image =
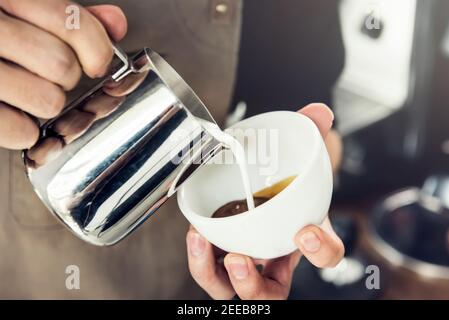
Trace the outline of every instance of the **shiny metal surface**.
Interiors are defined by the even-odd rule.
[[[374,210],[369,231],[369,241],[375,250],[393,266],[405,268],[419,275],[423,278],[436,279],[449,279],[449,220],[448,209],[444,207],[439,199],[430,195],[418,188],[410,188],[396,193],[382,201]]]
[[[427,179],[423,187],[423,192],[431,196],[438,198],[445,207],[449,210],[449,175],[435,175],[437,176],[432,176]]]
[[[42,134],[37,144],[23,153],[27,174],[37,194],[52,213],[80,238],[94,245],[111,245],[121,240],[158,209],[198,167],[222,149],[222,145],[202,129],[201,121],[214,122],[206,108],[178,74],[155,52],[145,48],[129,60],[116,48],[116,53],[122,61],[121,65],[90,91],[69,105],[61,115],[42,125]]]

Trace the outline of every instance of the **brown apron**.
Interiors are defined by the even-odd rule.
[[[177,206],[176,199],[172,199],[130,236],[116,246],[101,248],[84,243],[69,232],[46,210],[34,194],[26,179],[19,152],[0,151],[0,298],[65,299],[77,298],[96,299],[106,298],[113,299],[156,299],[177,298],[192,299],[204,297],[204,293],[195,285],[188,272],[186,256],[185,237],[188,225]],[[80,1],[85,6],[104,2],[120,5],[129,19],[129,30],[127,38],[120,45],[129,52],[148,46],[163,54],[193,88],[210,109],[216,119],[222,122],[226,114],[233,88],[239,45],[241,18],[241,0],[220,1],[228,4],[226,12],[221,14],[216,8],[217,0],[110,0],[106,1]],[[80,289],[68,290],[66,286],[66,268],[71,265],[78,265],[80,273]]]

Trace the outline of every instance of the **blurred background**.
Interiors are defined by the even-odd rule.
[[[345,243],[347,251],[344,261],[335,269],[319,271],[303,259],[296,273],[291,294],[292,299],[328,298],[333,299],[387,299],[424,298],[449,299],[449,2],[444,0],[321,0],[311,1],[283,0],[278,1],[266,0],[247,0],[245,4],[239,68],[234,100],[234,113],[250,115],[278,108],[294,110],[310,102],[321,101],[330,104],[336,115],[336,127],[344,140],[343,166],[336,177],[336,187],[331,214],[334,226]]]

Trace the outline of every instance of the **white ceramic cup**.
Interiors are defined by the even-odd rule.
[[[330,161],[324,142],[316,125],[307,117],[298,113],[285,111],[280,111],[262,114],[245,120],[231,127],[230,133],[238,138],[244,133],[247,137],[244,146],[247,157],[249,176],[253,193],[291,176],[297,176],[289,186],[273,198],[253,210],[234,216],[222,218],[211,218],[212,214],[220,207],[232,201],[245,199],[239,168],[237,164],[219,164],[217,160],[202,167],[182,185],[178,191],[178,203],[181,211],[198,232],[214,245],[228,252],[238,253],[261,259],[271,259],[289,254],[297,249],[294,243],[294,237],[299,230],[310,224],[321,224],[328,212],[332,194],[332,173]],[[251,162],[250,157],[254,155],[254,150],[271,157],[256,157],[257,163]],[[267,158],[271,159],[271,165],[267,164]],[[225,150],[223,156],[231,151]]]

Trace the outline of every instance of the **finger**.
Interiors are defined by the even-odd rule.
[[[269,261],[263,271],[264,276],[275,280],[290,291],[290,287],[293,273],[299,263],[302,255],[300,251],[296,251],[289,255],[276,259]]]
[[[333,125],[334,115],[332,111],[329,107],[324,104],[318,103],[314,103],[306,106],[298,111],[302,114],[308,117],[315,123],[324,139],[325,138]]]
[[[127,32],[128,25],[126,17],[122,10],[119,7],[111,5],[98,5],[96,6],[92,6],[85,8],[90,12],[101,22],[106,29],[109,35],[113,40],[117,42],[123,39]]]
[[[35,144],[39,136],[39,130],[35,122],[28,116],[24,112],[0,102],[0,147],[17,150],[27,149]]]
[[[295,237],[295,242],[299,249],[310,262],[317,267],[322,268],[327,268],[334,267],[342,260],[344,253],[344,246],[342,242],[335,233],[332,228],[328,219],[323,224],[322,228],[314,225],[308,226],[302,229]]]
[[[224,261],[226,269],[229,275],[230,280],[238,296],[243,300],[270,300],[287,299],[289,288],[278,282],[277,280],[263,277],[256,268],[256,266],[251,258],[242,255],[234,254],[229,254],[225,257]]]
[[[66,0],[17,0],[13,1],[7,0],[0,0],[0,4],[1,8],[11,15],[26,21],[40,28],[53,34],[68,44],[75,52],[85,72],[91,78],[103,76],[106,72],[112,59],[113,53],[112,44],[105,29],[98,20],[89,11],[74,3]],[[72,23],[79,12],[79,26]],[[123,24],[121,15],[116,22],[119,24]]]
[[[339,169],[341,165],[343,156],[343,144],[341,136],[334,130],[331,130],[328,134],[325,140],[326,148],[328,152],[331,161],[332,169],[334,173],[338,172]]]
[[[48,80],[61,86],[67,90],[71,90],[78,82],[81,76],[81,68],[72,49],[58,38],[32,25],[9,16],[0,11],[0,56],[19,65],[32,72]]]
[[[216,262],[213,252],[213,246],[201,236],[198,232],[191,228],[187,234],[186,243],[187,241],[188,257],[188,261],[189,269],[195,281],[214,299],[228,300],[235,296],[235,292],[232,287],[224,267]]]
[[[58,86],[18,66],[6,63],[0,61],[0,99],[8,104],[27,112],[37,117],[48,119],[57,116],[61,111],[65,105],[66,97],[62,89]]]

